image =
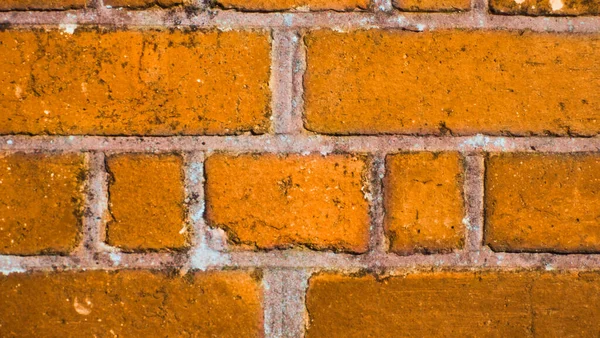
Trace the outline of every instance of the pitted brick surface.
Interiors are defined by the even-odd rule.
[[[6,30],[0,33],[0,134],[119,135],[172,135],[185,134],[196,135],[233,134],[246,131],[262,133],[269,129],[270,103],[269,85],[270,49],[269,37],[262,31],[165,31],[139,30],[115,31],[77,30],[72,35],[54,30],[48,31]]]
[[[83,156],[79,154],[0,154],[0,254],[33,255],[43,253],[68,253],[76,247],[81,237],[81,225],[83,213],[84,183],[86,176],[86,169]]]
[[[600,79],[596,65],[600,63],[600,35],[557,34],[508,31],[485,31],[445,30],[418,33],[405,31],[361,30],[342,33],[328,30],[316,30],[304,36],[307,47],[307,71],[304,78],[305,94],[305,126],[311,131],[330,134],[377,134],[388,133],[430,135],[471,135],[479,133],[494,135],[555,135],[559,136],[580,135],[597,135],[600,131]]]
[[[2,336],[69,337],[77,336],[98,337],[110,336],[143,337],[189,336],[198,337],[262,337],[262,291],[254,277],[244,272],[231,272],[191,273],[185,276],[170,276],[162,272],[126,270],[118,272],[94,271],[80,272],[14,274],[0,277],[0,332]]]
[[[346,155],[332,155],[326,156],[314,155],[304,156],[300,155],[278,156],[273,154],[233,156],[218,154],[209,157],[206,162],[207,192],[207,219],[212,226],[224,228],[232,241],[262,249],[284,248],[299,245],[305,245],[317,249],[333,249],[339,251],[364,252],[368,247],[369,225],[369,207],[365,195],[366,164],[363,157]]]

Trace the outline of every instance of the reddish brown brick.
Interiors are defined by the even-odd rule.
[[[7,30],[0,33],[0,134],[53,134],[124,135],[231,134],[250,131],[261,134],[269,129],[270,105],[269,81],[270,73],[270,38],[266,32],[250,31],[175,31],[132,30],[122,31],[78,30],[72,35],[56,31]]]
[[[0,11],[21,10],[54,10],[77,9],[86,7],[87,0],[2,0],[0,3]]]
[[[184,205],[183,168],[183,160],[179,155],[123,154],[109,157],[107,161],[107,168],[111,177],[111,182],[109,186],[109,205],[112,218],[108,225],[107,242],[111,245],[117,246],[127,251],[173,249],[181,249],[188,246],[189,228],[186,218],[186,209]]]
[[[593,273],[485,272],[438,272],[434,273],[415,273],[400,277],[392,277],[378,280],[371,276],[353,277],[327,274],[311,277],[306,301],[309,319],[306,337],[490,337],[562,337],[566,336],[591,337],[597,335],[600,312],[600,274]]]
[[[7,337],[188,337],[262,337],[262,295],[260,284],[249,274],[237,271],[205,273],[195,273],[182,277],[168,276],[164,273],[132,270],[116,272],[93,271],[83,272],[43,273],[0,275],[0,336]]]
[[[0,254],[30,255],[44,253],[67,253],[76,247],[81,236],[83,188],[86,172],[83,156],[76,154],[29,154],[18,153],[0,155]]]
[[[306,35],[307,53],[307,71],[304,79],[305,93],[305,126],[312,131],[330,134],[371,134],[388,133],[434,135],[446,134],[469,135],[480,133],[495,135],[597,135],[600,129],[600,78],[594,65],[600,64],[600,39],[598,34],[583,35],[501,31],[474,31],[454,30],[417,33],[413,32],[372,30],[343,33],[326,30],[317,30]]]
[[[463,166],[462,159],[458,153],[430,153],[422,152],[391,155],[386,158],[386,175],[384,183],[385,199],[385,224],[391,251],[404,254],[418,252],[445,252],[461,248],[464,241],[464,226],[462,221],[465,216],[462,193],[463,187]]]
[[[593,154],[540,154],[508,153],[491,155],[487,161],[485,185],[486,195],[485,209],[486,213],[485,235],[486,243],[495,250],[504,251],[600,252],[600,156]]]
[[[406,11],[414,11],[437,12],[445,12],[464,11],[468,11],[471,7],[471,0],[393,0],[393,5],[397,8]]]
[[[363,252],[368,249],[369,225],[369,206],[365,196],[365,184],[366,166],[363,158],[351,155],[333,155],[327,156],[313,155],[305,156],[299,155],[279,156],[271,154],[234,156],[218,154],[209,157],[206,162],[206,177],[207,217],[210,225],[226,229],[232,242],[261,249],[285,248],[297,245],[304,245],[316,249],[332,249],[340,251]]]
[[[493,13],[500,14],[527,15],[541,15],[546,16],[561,15],[596,15],[600,14],[600,2],[595,0],[517,0],[490,0],[490,8]]]
[[[362,10],[367,9],[370,2],[367,0],[217,0],[216,3],[221,7],[229,9],[231,8],[254,11],[277,11],[290,9],[307,10],[334,10],[339,11]]]

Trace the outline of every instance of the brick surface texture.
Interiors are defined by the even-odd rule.
[[[192,332],[200,332],[196,336],[259,336],[262,327],[261,292],[256,278],[246,273],[236,272],[208,273],[197,273],[182,277],[170,277],[163,273],[148,271],[127,271],[115,272],[91,271],[87,272],[39,273],[0,276],[0,286],[2,290],[0,297],[0,330],[3,336],[104,336],[108,335],[119,336],[194,336]]]
[[[186,246],[188,235],[184,197],[182,158],[176,155],[121,154],[109,157],[107,161],[107,170],[110,175],[109,190],[109,207],[111,218],[107,227],[107,243],[126,250],[139,250],[180,249]]]
[[[0,11],[19,10],[58,10],[82,8],[86,7],[87,1],[85,0],[3,0],[0,4]]]
[[[185,3],[185,1],[179,0],[104,0],[104,5],[114,7],[143,8],[154,6],[165,7],[170,7],[183,4]]]
[[[464,215],[464,205],[462,196],[463,176],[463,164],[460,157],[457,153],[408,153],[406,154],[390,155],[387,160],[387,172],[384,184],[385,194],[386,228],[390,242],[390,249],[395,252],[402,253],[448,251],[462,247],[464,240],[464,226],[462,222]]]
[[[330,134],[367,134],[388,133],[438,135],[449,133],[460,135],[483,133],[494,135],[579,135],[594,136],[600,132],[599,104],[600,100],[598,71],[588,67],[600,64],[600,40],[598,35],[591,36],[539,33],[506,32],[440,31],[423,33],[383,31],[374,30],[343,33],[327,30],[319,30],[306,35],[308,71],[305,76],[306,126],[309,130]]]
[[[231,134],[244,131],[265,132],[268,128],[270,111],[268,90],[270,54],[268,36],[258,31],[232,32],[207,31],[203,32],[127,31],[81,31],[70,35],[55,31],[6,31],[0,33],[0,74],[2,78],[0,85],[0,133],[79,135],[128,135]]]
[[[240,244],[254,245],[258,248],[267,249],[304,245],[320,249],[329,248],[342,251],[365,252],[368,247],[369,226],[368,205],[364,193],[366,169],[365,161],[359,157],[341,155],[321,156],[289,156],[281,158],[274,155],[243,155],[239,156],[213,155],[206,160],[207,218],[211,225],[224,228],[230,235],[231,240]]]
[[[232,8],[244,10],[259,11],[278,11],[291,9],[302,10],[333,10],[342,11],[363,10],[368,8],[369,2],[365,0],[249,0],[217,0],[216,3],[224,8],[230,9]]]
[[[554,155],[540,154],[495,154],[488,158],[486,176],[486,242],[496,250],[512,250],[570,252],[600,252],[600,224],[598,220],[600,205],[600,156],[593,154]]]
[[[600,2],[596,1],[576,0],[559,1],[545,0],[541,1],[535,0],[516,1],[508,0],[490,0],[490,7],[494,12],[500,14],[523,15],[546,15],[550,16],[559,15],[596,15],[600,14]]]
[[[378,280],[372,276],[352,277],[337,275],[322,275],[311,278],[307,296],[307,307],[310,314],[310,326],[306,337],[337,337],[360,336],[392,337],[405,336],[439,336],[446,337],[469,336],[503,337],[510,336],[528,337],[541,336],[594,336],[597,332],[597,321],[600,316],[600,307],[581,308],[582,303],[592,303],[598,300],[600,293],[597,273],[570,273],[560,274],[535,272],[477,273],[470,272],[462,273],[446,272],[415,274]]]
[[[417,12],[422,11],[428,11],[433,12],[437,11],[444,12],[465,11],[469,10],[471,6],[471,2],[466,0],[398,0],[394,0],[393,3],[394,7],[406,11],[413,11]]]
[[[600,3],[595,0],[0,0],[0,337],[237,337],[294,338],[330,337],[599,337],[600,313]]]
[[[0,160],[0,234],[0,253],[6,254],[33,255],[43,253],[67,253],[76,247],[80,238],[83,207],[83,188],[86,171],[83,156],[76,154],[52,155],[15,153],[17,154],[3,154]]]

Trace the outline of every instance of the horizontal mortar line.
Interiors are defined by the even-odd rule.
[[[496,253],[487,249],[479,252],[471,252],[463,251],[447,254],[418,254],[403,256],[392,254],[370,254],[360,255],[336,254],[329,252],[314,252],[290,251],[258,253],[252,252],[236,252],[231,254],[230,262],[222,266],[212,268],[224,267],[265,268],[305,268],[328,270],[350,270],[365,269],[370,270],[421,269],[494,269],[536,269],[557,270],[600,269],[600,255],[594,254],[570,254],[566,255],[546,253]]]
[[[303,134],[305,135],[218,136],[131,137],[73,136],[32,136],[16,135],[0,136],[0,151],[59,151],[68,152],[91,151],[120,152],[163,152],[204,151],[286,153],[320,153],[324,154],[335,153],[389,153],[405,151],[517,152],[553,152],[558,153],[581,152],[595,152],[600,150],[600,137],[588,138],[548,137],[510,137],[477,135],[460,137],[442,136],[393,136],[389,135],[373,136],[329,136]]]
[[[446,254],[418,254],[403,256],[392,254],[372,254],[356,255],[328,252],[290,250],[263,252],[222,252],[223,263],[200,267],[204,269],[217,270],[235,268],[249,269],[258,268],[276,268],[351,271],[363,270],[380,271],[422,270],[441,269],[445,270],[460,269],[477,269],[515,270],[522,269],[561,270],[600,270],[600,254],[563,254],[541,253],[513,253],[493,252],[488,249],[478,252],[469,252],[463,251]],[[73,256],[18,256],[0,255],[0,274],[14,272],[68,270],[76,271],[85,270],[110,270],[129,269],[170,270],[188,267],[192,270],[200,268],[187,264],[189,254],[179,253],[115,253],[113,257],[100,257],[96,262],[91,264],[84,262]]]
[[[84,10],[50,12],[0,12],[0,23],[8,23],[14,25],[56,25],[63,24],[153,27],[182,27],[215,28],[225,30],[251,28],[329,28],[343,31],[368,28],[391,28],[418,30],[426,30],[452,28],[473,29],[493,29],[498,28],[520,30],[595,33],[600,32],[600,16],[562,17],[507,16],[503,15],[482,14],[476,11],[460,13],[415,13],[394,11],[390,13],[354,12],[314,12],[260,13],[213,10],[190,13],[181,8],[171,10],[104,10],[100,11]]]

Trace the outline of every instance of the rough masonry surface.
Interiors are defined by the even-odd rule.
[[[41,254],[65,254],[71,251],[77,246],[81,236],[85,179],[87,171],[83,155],[77,154],[34,154],[17,153],[0,155],[0,254],[30,255]]]
[[[307,34],[305,40],[307,47],[307,71],[304,79],[306,107],[306,127],[315,132],[340,135],[388,133],[430,135],[471,135],[479,133],[494,135],[578,135],[595,136],[600,130],[600,91],[600,79],[596,65],[600,63],[600,40],[597,35],[576,35],[522,32],[453,30],[417,33],[401,31],[361,30],[344,33],[327,30],[317,30]]]
[[[333,249],[337,251],[364,252],[368,249],[369,225],[369,205],[365,195],[367,169],[364,157],[347,155],[301,155],[279,156],[271,154],[254,154],[234,156],[217,154],[209,157],[206,162],[207,191],[207,217],[210,225],[226,229],[232,241],[262,249],[284,248],[299,245],[308,246],[315,249]]]
[[[115,31],[108,29],[76,30],[72,35],[56,30],[7,30],[0,33],[0,134],[115,135],[197,135],[232,134],[249,131],[260,133],[269,131],[270,101],[269,86],[270,48],[269,35],[258,31],[164,31],[142,30]]]

